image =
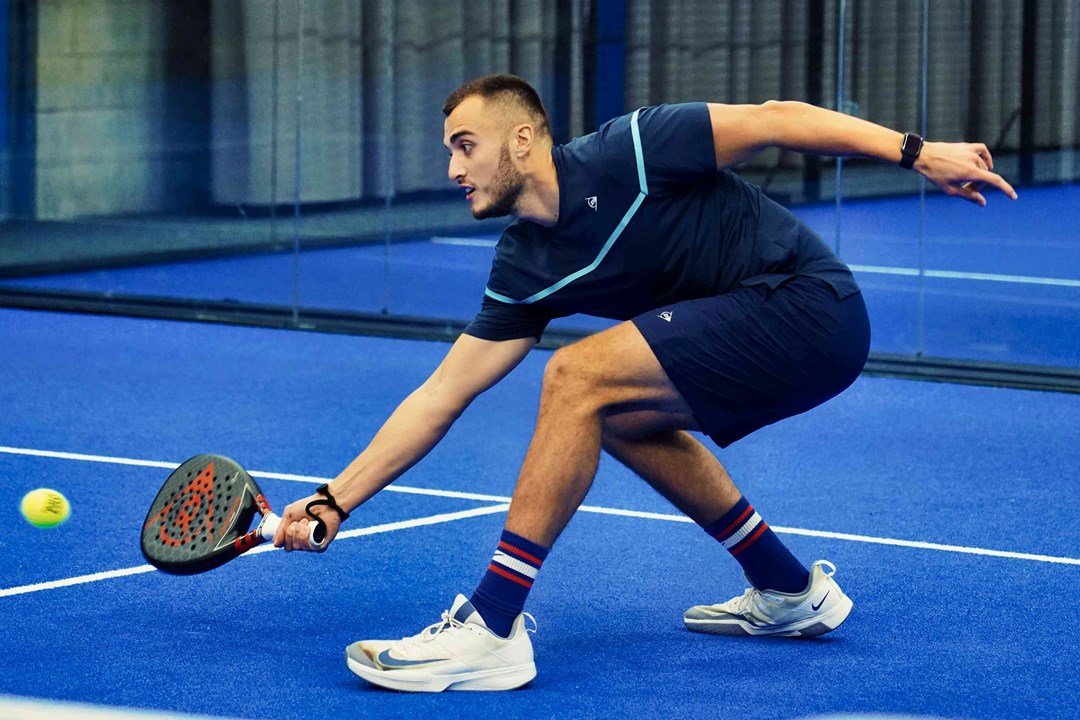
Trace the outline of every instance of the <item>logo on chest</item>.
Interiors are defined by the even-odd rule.
[[[597,209],[597,196],[588,196],[586,200],[588,207],[594,211],[598,210]]]

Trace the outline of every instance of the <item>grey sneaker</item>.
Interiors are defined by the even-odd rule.
[[[808,586],[803,592],[795,594],[749,588],[740,596],[716,605],[692,607],[684,613],[684,624],[689,630],[712,634],[793,637],[814,637],[830,632],[843,623],[851,611],[853,603],[832,578],[836,568],[828,560],[818,560],[812,565]]]
[[[444,690],[509,690],[527,683],[536,676],[532,645],[528,636],[531,631],[525,624],[531,616],[523,612],[515,621],[509,638],[502,638],[492,633],[467,599],[459,593],[450,610],[443,612],[441,620],[414,636],[395,641],[373,640],[355,642],[346,648],[346,664],[352,672],[371,683],[395,690],[421,692],[440,692]]]

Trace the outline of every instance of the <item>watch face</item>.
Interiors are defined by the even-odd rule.
[[[921,149],[922,143],[922,138],[912,133],[905,134],[901,153],[913,155],[917,155]]]

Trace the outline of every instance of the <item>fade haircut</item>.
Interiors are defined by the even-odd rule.
[[[470,81],[460,86],[448,96],[443,106],[444,115],[449,116],[458,105],[468,97],[478,96],[487,101],[515,105],[525,110],[539,135],[552,138],[547,114],[536,90],[523,79],[517,76],[508,74],[493,74]]]

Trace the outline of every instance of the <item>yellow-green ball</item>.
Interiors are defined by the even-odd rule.
[[[58,526],[68,519],[70,512],[70,505],[66,497],[56,490],[45,488],[39,488],[28,493],[23,497],[20,510],[27,521],[36,527],[43,528],[50,528]]]

